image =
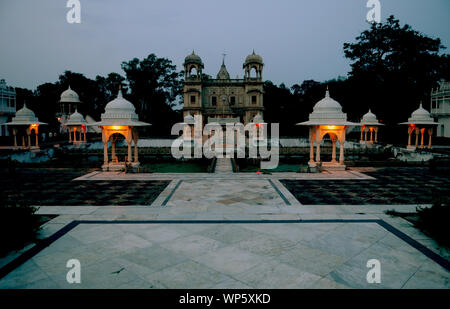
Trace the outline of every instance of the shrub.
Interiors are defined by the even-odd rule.
[[[424,208],[418,207],[417,210],[418,219],[415,225],[420,229],[427,233],[438,242],[450,248],[450,241],[449,237],[450,233],[450,225],[447,223],[450,218],[450,198],[447,196],[442,196],[434,199],[433,206],[429,208]]]
[[[16,251],[21,249],[29,243],[35,241],[41,224],[39,216],[34,213],[39,209],[30,205],[30,204],[20,193],[11,195],[3,192],[0,197],[0,256],[4,256],[11,251],[15,250]]]

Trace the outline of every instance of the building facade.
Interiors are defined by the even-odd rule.
[[[6,125],[4,124],[11,120],[12,116],[16,113],[16,93],[14,88],[7,85],[4,79],[1,79],[0,82],[0,136],[9,136],[10,134]]]
[[[437,136],[450,138],[450,82],[442,82],[438,88],[432,90],[431,97],[431,115],[436,119],[439,124],[437,128]]]
[[[252,120],[258,113],[262,118],[264,109],[263,104],[263,86],[262,73],[264,64],[261,56],[255,54],[254,52],[246,58],[243,65],[244,73],[244,78],[231,79],[228,72],[224,60],[215,79],[203,74],[204,65],[200,57],[193,52],[186,57],[183,65],[185,73],[184,94],[184,101],[183,116],[194,115],[203,115],[203,124],[211,122],[225,123],[240,122],[246,124]]]

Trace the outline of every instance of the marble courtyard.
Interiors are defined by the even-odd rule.
[[[128,174],[120,172],[104,172],[70,173],[66,175],[73,196],[56,204],[40,207],[39,214],[59,215],[44,225],[41,235],[45,242],[26,248],[26,255],[16,259],[21,253],[11,255],[0,261],[0,288],[449,288],[449,254],[434,241],[413,227],[408,221],[386,215],[384,211],[390,209],[406,212],[414,211],[418,204],[398,203],[387,195],[385,204],[365,198],[363,193],[350,202],[337,200],[335,204],[319,199],[325,195],[309,189],[320,203],[312,204],[293,188],[292,184],[332,186],[341,183],[365,184],[378,194],[376,180],[395,176],[375,169],[352,169],[316,174],[282,173],[263,174],[249,173],[231,173],[224,158],[216,164],[223,167],[210,174],[194,173]],[[66,262],[73,258],[79,259],[82,266],[82,284],[69,284],[66,280]],[[367,260],[378,258],[382,264],[381,284],[370,284],[366,282]],[[105,188],[123,182],[122,193],[105,200],[99,188]],[[137,192],[144,188],[152,188],[153,193],[143,199],[137,197]],[[393,184],[390,189],[394,191],[407,190],[406,183]],[[448,187],[449,177],[433,180]],[[90,203],[84,203],[83,192],[89,192]],[[125,206],[117,206],[125,199]],[[47,175],[43,179],[54,177]]]

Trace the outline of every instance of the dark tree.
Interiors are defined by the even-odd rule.
[[[356,43],[344,43],[345,56],[352,61],[349,79],[345,86],[347,91],[345,102],[350,111],[362,113],[370,107],[383,120],[390,124],[406,120],[413,110],[417,109],[420,101],[424,102],[424,107],[429,108],[429,96],[432,88],[443,75],[443,67],[447,56],[442,56],[438,53],[443,48],[440,39],[431,38],[413,29],[408,25],[401,26],[398,20],[391,16],[383,23],[372,23],[370,29],[363,32],[356,39]]]
[[[125,72],[130,89],[129,98],[135,104],[137,112],[142,120],[153,124],[149,132],[159,135],[169,135],[172,124],[180,120],[180,115],[171,108],[177,105],[177,100],[182,93],[182,74],[176,71],[176,66],[169,60],[165,58],[159,58],[154,54],[150,54],[147,58],[140,60],[135,58],[127,62],[122,62],[122,68]]]

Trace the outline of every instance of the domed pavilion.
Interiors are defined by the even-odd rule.
[[[102,139],[104,146],[104,163],[102,167],[103,171],[116,171],[125,170],[127,165],[136,168],[139,166],[138,155],[138,147],[137,149],[138,138],[137,127],[148,126],[151,124],[139,121],[138,116],[132,103],[123,98],[121,89],[120,89],[117,97],[106,105],[105,111],[101,116],[101,121],[88,125],[101,127],[102,133]],[[128,154],[121,163],[116,153],[116,142],[119,135],[122,135],[125,139],[128,145]],[[109,160],[108,149],[108,143],[111,139],[111,160]],[[134,158],[132,158],[132,142],[134,142]]]
[[[75,91],[71,89],[70,84],[67,89],[61,93],[59,103],[60,107],[60,111],[57,114],[58,119],[64,127],[65,123],[70,115],[76,111],[81,103],[81,102],[78,95]]]
[[[312,169],[321,165],[324,169],[335,170],[345,170],[344,159],[344,144],[346,140],[346,129],[350,126],[359,126],[360,124],[347,121],[347,115],[343,113],[341,105],[336,101],[330,97],[329,91],[327,86],[325,97],[314,106],[313,111],[309,116],[309,120],[305,122],[299,123],[296,125],[309,126],[310,130],[309,134],[310,146],[310,156],[309,165]],[[332,158],[331,162],[321,162],[321,142],[327,134],[332,142]],[[340,149],[339,162],[336,158],[336,141],[339,141]],[[315,159],[314,156],[314,142],[316,146]]]
[[[39,144],[38,129],[40,125],[46,125],[47,123],[40,122],[33,111],[28,108],[24,102],[23,108],[16,112],[15,117],[13,117],[11,122],[5,124],[12,127],[12,131],[14,138],[14,148],[17,149],[18,148],[17,141],[17,137],[18,135],[22,137],[22,149],[31,149],[31,135],[34,131],[35,139],[35,148],[39,148]],[[27,137],[27,144],[25,141],[25,137]]]
[[[69,118],[66,123],[66,127],[68,128],[69,138],[69,142],[73,142],[74,144],[81,143],[86,143],[86,133],[87,127],[86,129],[87,122],[83,116],[84,115],[80,114],[76,109],[75,112],[69,116]],[[78,139],[77,137],[78,134]]]
[[[363,115],[360,125],[361,125],[361,134],[360,143],[364,144],[365,143],[370,144],[377,143],[378,141],[378,130],[380,126],[384,126],[378,120],[375,114],[371,112],[370,108],[367,114]],[[368,134],[370,131],[370,139],[368,139]]]
[[[417,148],[426,148],[424,145],[424,138],[425,132],[428,133],[428,145],[427,147],[431,149],[432,145],[432,140],[433,128],[439,124],[434,120],[430,113],[422,107],[422,103],[417,110],[413,112],[411,116],[407,122],[400,123],[400,125],[408,125],[408,144],[407,149],[414,150]],[[415,144],[413,147],[411,144],[411,137],[414,132],[415,136]],[[421,137],[421,141],[419,146],[419,134]]]

